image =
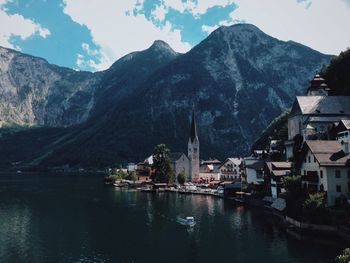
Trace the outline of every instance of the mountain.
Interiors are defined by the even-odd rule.
[[[114,105],[119,103],[126,97],[134,92],[142,83],[146,81],[149,76],[158,69],[166,65],[181,54],[175,52],[166,42],[156,40],[151,47],[143,51],[135,52],[129,54],[116,61],[105,73],[100,83],[102,88],[98,92],[96,95],[96,105],[94,109],[94,114],[104,114]]]
[[[34,126],[64,127],[78,124],[87,120],[95,102],[95,91],[98,90],[101,73],[94,74],[89,72],[81,72],[49,64],[46,60],[39,58],[23,54],[13,50],[0,47],[0,126],[7,124],[12,124]]]
[[[89,117],[81,124],[71,129],[55,144],[34,157],[26,156],[26,160],[34,159],[43,165],[52,166],[67,164],[89,166],[105,166],[117,163],[140,160],[151,153],[156,144],[165,143],[174,151],[186,151],[189,129],[189,120],[193,103],[195,105],[201,150],[201,158],[215,157],[222,158],[229,156],[246,154],[254,141],[271,120],[291,105],[296,94],[303,94],[309,80],[318,69],[329,62],[331,56],[322,54],[303,45],[290,41],[284,42],[268,36],[256,27],[248,24],[241,24],[228,27],[221,27],[186,54],[177,54],[165,42],[157,41],[147,50],[130,54],[120,59],[105,72],[91,75],[98,75],[100,79],[94,94],[94,105],[89,111]],[[41,130],[32,131],[32,135],[40,136]],[[6,139],[0,140],[0,145],[11,137],[16,135],[11,135]]]
[[[189,118],[193,104],[195,103],[202,158],[214,157],[223,158],[228,156],[246,154],[257,137],[273,118],[290,106],[296,94],[302,94],[309,80],[316,70],[329,61],[331,57],[294,42],[283,42],[268,36],[253,25],[237,25],[230,27],[222,27],[215,31],[206,39],[187,53],[176,58],[150,75],[146,81],[140,83],[136,91],[115,106],[107,117],[94,119],[92,125],[84,129],[84,135],[80,136],[47,159],[47,164],[59,164],[54,161],[64,154],[68,158],[64,161],[76,164],[99,164],[106,165],[113,162],[139,160],[151,153],[156,144],[164,142],[174,151],[186,151],[189,126]],[[84,151],[84,156],[78,154]]]

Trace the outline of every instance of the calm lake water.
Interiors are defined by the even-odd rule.
[[[274,262],[282,263],[286,262],[311,263],[332,262],[336,254],[342,249],[338,245],[328,246],[298,240],[292,237],[276,224],[272,216],[256,209],[236,208],[229,202],[211,197],[179,195],[173,193],[149,194],[132,191],[122,191],[103,185],[101,177],[93,176],[22,175],[0,175],[0,262],[174,262]],[[189,229],[176,223],[176,215],[193,215],[197,222],[194,228]]]

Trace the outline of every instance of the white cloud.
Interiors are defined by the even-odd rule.
[[[197,1],[191,0],[185,0],[187,1],[179,0],[165,0],[164,3],[166,7],[172,8],[182,13],[186,11],[191,13],[192,14],[196,17],[206,13],[208,9],[209,9],[215,6],[220,6],[225,7],[225,6],[233,4],[235,2],[232,0],[195,0]]]
[[[92,0],[88,1],[84,0],[64,0],[65,6],[63,11],[67,14],[76,22],[87,27],[91,32],[94,43],[101,47],[101,54],[104,61],[94,67],[98,70],[105,69],[117,59],[126,54],[135,51],[144,49],[148,47],[157,39],[163,40],[173,47],[176,51],[183,52],[187,51],[192,47],[187,43],[182,41],[180,31],[174,30],[169,22],[166,22],[165,25],[159,28],[146,18],[143,14],[133,15],[133,11],[135,7],[139,8],[142,4],[142,1],[138,1]],[[129,10],[130,15],[127,14]]]
[[[50,31],[46,28],[44,28],[40,25],[29,19],[25,19],[22,15],[16,14],[11,15],[7,14],[5,8],[2,6],[8,1],[4,0],[0,0],[0,25],[1,23],[0,32],[0,45],[2,46],[19,49],[19,47],[13,46],[10,42],[10,38],[13,36],[18,36],[22,39],[26,39],[34,35],[38,35],[45,38],[50,35]]]
[[[219,27],[219,25],[210,26],[208,25],[202,25],[201,29],[203,30],[201,31],[208,33],[206,34],[210,34],[211,33]]]
[[[152,12],[153,17],[157,19],[155,20],[161,21],[161,22],[165,20],[165,17],[168,11],[168,9],[163,5],[158,5]]]
[[[304,44],[324,53],[332,54],[336,54],[350,46],[350,34],[349,32],[350,18],[349,8],[346,7],[350,0],[323,0],[305,1],[298,3],[294,0],[267,0],[263,1],[259,0],[234,0],[239,7],[231,13],[232,19],[242,19],[257,26],[266,33],[282,40],[292,40]]]

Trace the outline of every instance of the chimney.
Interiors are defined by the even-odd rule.
[[[349,142],[345,141],[347,142],[341,141],[342,150],[345,154],[349,154]]]

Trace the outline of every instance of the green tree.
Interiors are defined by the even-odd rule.
[[[291,216],[296,219],[301,219],[301,213],[302,207],[304,200],[304,196],[301,185],[301,176],[285,176],[283,179],[286,190],[287,191],[286,196],[286,212],[288,216]]]
[[[153,155],[153,163],[152,167],[154,171],[154,172],[151,177],[153,181],[158,182],[166,183],[173,182],[174,178],[171,160],[170,155],[170,151],[166,146],[165,144],[159,144],[154,148]]]
[[[343,250],[342,254],[338,255],[336,258],[336,262],[339,263],[349,263],[350,261],[350,248],[347,248]]]
[[[185,183],[186,179],[185,173],[184,172],[180,172],[177,176],[177,180],[179,184],[183,185]]]
[[[315,193],[309,194],[308,198],[303,202],[303,215],[305,220],[311,223],[320,224],[327,224],[331,223],[331,220],[330,215],[328,211],[325,206],[324,198],[324,193],[320,192]]]
[[[301,176],[285,176],[283,179],[285,187],[290,196],[293,197],[300,195],[301,191],[302,193],[301,182]]]
[[[310,211],[311,210],[317,210],[322,209],[325,207],[324,204],[324,193],[320,192],[315,193],[309,194],[309,197],[305,200],[303,204],[303,208]]]

